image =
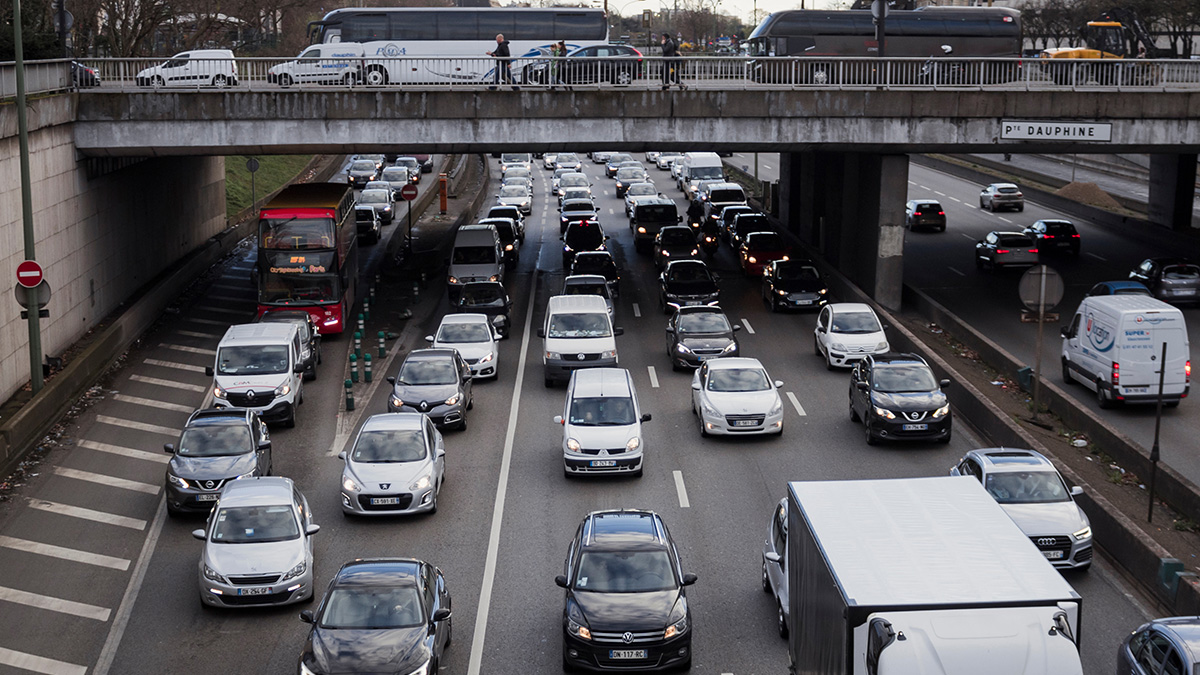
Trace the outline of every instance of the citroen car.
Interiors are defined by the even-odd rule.
[[[849,408],[851,421],[863,423],[867,445],[873,445],[882,440],[935,440],[945,444],[951,440],[952,414],[948,399],[942,390],[951,383],[946,379],[938,380],[926,362],[919,355],[904,353],[886,353],[878,355],[870,355],[859,361],[852,372],[849,390]]]
[[[831,370],[837,367],[849,367],[869,354],[881,354],[889,351],[890,347],[885,334],[885,328],[869,305],[862,303],[833,303],[825,306],[818,315],[817,322],[814,332],[814,351],[826,361],[827,368]]]
[[[341,500],[343,513],[347,515],[380,515],[436,512],[445,470],[445,450],[442,436],[427,416],[420,413],[386,413],[370,416],[360,429],[350,450],[337,456],[345,462],[341,483]]]

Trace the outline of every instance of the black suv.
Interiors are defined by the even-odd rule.
[[[661,518],[650,510],[595,511],[584,518],[571,544],[564,565],[564,574],[555,577],[555,583],[566,590],[562,621],[564,637],[562,663],[564,673],[583,668],[590,670],[631,670],[644,671],[687,670],[691,663],[691,616],[684,588],[696,582],[696,575],[682,573],[678,552]]]
[[[946,379],[938,380],[929,366],[920,356],[914,354],[888,353],[867,356],[856,365],[852,373],[849,391],[849,405],[851,421],[863,421],[867,445],[874,445],[880,440],[906,439],[931,440],[947,443],[951,440],[952,415],[949,402],[942,390],[951,383]]]
[[[164,444],[164,451],[172,455],[166,473],[166,502],[168,514],[174,517],[186,512],[207,513],[216,502],[224,485],[230,480],[245,477],[270,475],[272,468],[271,443],[267,428],[256,411],[244,408],[212,408],[196,410],[189,416],[177,444]]]
[[[574,221],[567,227],[561,239],[563,243],[563,271],[570,270],[574,257],[577,253],[593,251],[606,250],[606,242],[608,238],[598,222],[590,220]]]
[[[1077,256],[1080,252],[1080,235],[1073,224],[1068,220],[1048,219],[1043,219],[1037,221],[1030,226],[1024,229],[1024,234],[1034,239],[1041,253],[1048,253],[1065,252]]]

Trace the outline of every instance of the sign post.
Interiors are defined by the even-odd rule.
[[[1029,310],[1038,312],[1038,319],[1033,386],[1033,415],[1031,421],[1039,425],[1040,406],[1039,402],[1043,340],[1043,326],[1047,309],[1052,309],[1061,301],[1064,291],[1064,286],[1061,276],[1054,270],[1044,265],[1038,265],[1025,272],[1019,282],[1019,292],[1022,302]]]
[[[880,59],[885,57],[886,25],[886,18],[888,14],[888,4],[887,0],[872,0],[871,9],[876,29],[875,31],[877,46],[877,55]]]
[[[256,197],[255,174],[260,167],[260,162],[254,157],[250,157],[246,163],[246,167],[250,174],[251,180],[252,199],[251,204],[251,209],[257,211],[256,206],[257,202]]]
[[[405,241],[405,263],[409,262],[412,250],[412,201],[418,196],[418,189],[415,185],[410,183],[402,187],[399,193],[401,199],[407,202],[407,231]]]
[[[1149,485],[1149,496],[1147,522],[1152,522],[1153,506],[1156,483],[1157,466],[1160,459],[1160,431],[1163,402],[1163,393],[1166,365],[1167,343],[1163,341],[1161,357],[1159,364],[1159,379],[1158,394],[1156,402],[1156,415],[1154,439],[1150,454],[1151,470]]]

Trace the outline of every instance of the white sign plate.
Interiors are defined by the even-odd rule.
[[[1001,120],[1001,138],[1008,140],[1037,140],[1111,142],[1111,123],[1096,123],[1044,121]]]

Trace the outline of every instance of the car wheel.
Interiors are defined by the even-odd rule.
[[[1105,395],[1105,391],[1101,380],[1097,380],[1097,403],[1100,408],[1105,409],[1113,408],[1114,401]]]
[[[864,423],[865,437],[867,445],[875,445],[878,443],[878,439],[872,432],[869,424]]]
[[[218,75],[213,78],[212,82],[212,86],[222,88],[228,87],[228,78],[223,75]]]
[[[823,356],[820,348],[819,342],[815,335],[814,336],[813,342],[814,348],[814,354],[818,356]]]
[[[158,88],[165,86],[165,80],[160,76],[155,75],[151,80],[151,86]]]
[[[1024,208],[1024,207],[1023,203],[1016,208],[1017,213],[1018,212],[1023,212]]]
[[[429,511],[430,514],[436,514],[438,510],[438,493],[440,490],[440,485],[434,492],[431,501],[431,505]]]
[[[830,356],[827,353],[825,358],[827,370],[832,371],[837,370]]]
[[[295,408],[293,407],[284,422],[285,427],[290,428],[294,428],[296,423],[295,412]]]
[[[948,429],[946,435],[938,440],[939,443],[945,444],[949,444],[952,439],[952,430]]]
[[[1062,371],[1062,378],[1064,383],[1068,385],[1074,384],[1074,380],[1069,366],[1069,362],[1065,359],[1061,359]]]
[[[468,403],[466,409],[468,410],[472,410],[473,408],[473,394],[468,401]]]
[[[286,88],[291,86],[293,82],[291,76],[285,73],[285,74],[280,75],[279,80],[278,80],[281,87]]]
[[[170,505],[168,501],[166,508],[167,514],[170,518],[178,518],[182,516],[182,511]]]
[[[463,431],[467,430],[467,415],[463,414],[460,422],[457,428],[459,431]]]
[[[312,381],[316,379],[317,375],[317,365],[314,359],[312,366],[305,371],[303,375],[303,379],[307,381]]]
[[[620,69],[612,75],[612,84],[624,86],[631,84],[633,79],[633,73],[627,69]]]
[[[781,638],[786,639],[789,633],[785,614],[781,603],[777,603],[777,630]]]
[[[860,417],[856,411],[852,399],[849,404],[849,417],[852,422],[860,422]]]
[[[771,594],[772,590],[767,569],[767,564],[764,557],[762,564],[762,570],[761,579],[763,591]]]
[[[699,428],[701,437],[708,437],[709,433],[705,427],[705,422],[702,415],[697,410],[697,417],[699,424]]]

